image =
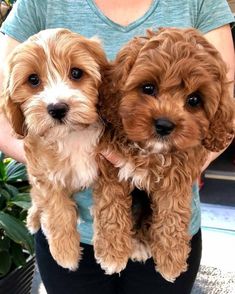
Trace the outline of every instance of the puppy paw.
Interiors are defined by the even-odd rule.
[[[156,266],[155,268],[157,272],[159,272],[164,279],[169,282],[174,283],[177,277],[178,278],[182,272],[186,271],[186,269],[173,268],[173,266],[170,270],[165,267]]]
[[[78,235],[71,238],[72,237],[68,238],[65,237],[60,239],[54,240],[49,241],[49,245],[50,251],[52,256],[58,264],[62,267],[70,270],[73,271],[77,270],[81,256],[80,239]]]
[[[133,249],[130,258],[132,261],[143,262],[144,262],[151,257],[151,252],[150,247],[146,244],[135,239],[133,239]]]
[[[161,269],[160,271],[156,266],[155,270],[156,268],[156,271],[160,273],[163,278],[167,281],[171,283],[174,283],[176,279],[178,276],[178,274],[176,277],[172,277],[171,274],[168,275],[162,272],[161,273]]]
[[[28,214],[26,222],[27,227],[29,231],[32,235],[36,233],[40,228],[40,221],[38,215],[34,214]]]
[[[95,256],[97,263],[99,263],[101,267],[105,272],[106,274],[110,275],[116,273],[120,273],[126,266],[132,250],[132,242],[131,238],[126,238],[118,239],[115,241],[109,241],[102,237],[103,238],[95,238],[94,245]]]
[[[180,276],[182,273],[186,271],[188,266],[187,263],[187,259],[189,251],[187,247],[183,248],[175,248],[171,250],[159,250],[159,248],[158,247],[157,255],[158,256],[154,255],[154,260],[156,264],[156,265],[155,269],[161,274],[164,279],[172,283],[174,282],[176,278]]]
[[[105,274],[110,275],[114,274],[115,273],[119,273],[123,270],[124,270],[126,266],[128,261],[128,257],[125,257],[117,259],[112,256],[108,256],[110,255],[108,253],[105,257],[101,258],[96,256],[97,263],[99,263],[101,267],[105,272]]]
[[[39,226],[34,226],[27,224],[27,228],[31,235],[33,235],[37,233],[40,228],[40,224]]]

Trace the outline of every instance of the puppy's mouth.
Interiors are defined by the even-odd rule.
[[[175,123],[168,118],[166,117],[158,117],[153,120],[153,132],[151,138],[140,144],[145,150],[151,153],[161,153],[170,152],[174,150],[174,140],[175,130],[177,127]]]
[[[47,111],[48,113],[55,123],[55,125],[64,125],[70,127],[72,128],[70,129],[82,129],[86,128],[90,125],[89,123],[85,123],[72,120],[69,118],[69,113],[70,109],[69,105],[63,102],[58,102],[60,103],[53,104],[49,104],[47,107]]]

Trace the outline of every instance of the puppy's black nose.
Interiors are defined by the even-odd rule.
[[[68,112],[69,108],[69,107],[66,103],[60,102],[55,104],[50,104],[47,106],[47,110],[51,117],[54,117],[52,118],[60,120],[65,117],[67,112]]]
[[[156,120],[155,121],[155,126],[157,134],[159,134],[161,136],[165,136],[170,134],[173,130],[175,126],[175,124],[169,120],[165,118],[160,118]]]

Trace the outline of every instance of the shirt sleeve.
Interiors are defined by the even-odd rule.
[[[17,0],[7,18],[2,25],[0,31],[5,34],[11,37],[20,42],[22,42],[29,38],[32,35],[44,29],[45,29],[46,15],[47,5],[46,0]]]
[[[197,19],[195,27],[199,30],[204,33],[206,33],[221,26],[234,22],[234,17],[226,0],[199,0],[198,3],[198,8],[197,10],[198,14],[196,19]]]

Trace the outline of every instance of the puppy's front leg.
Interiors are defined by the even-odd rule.
[[[27,216],[27,227],[29,231],[31,234],[35,234],[40,228],[40,211],[36,205],[34,204],[36,203],[32,203],[32,206],[29,208]]]
[[[187,260],[190,250],[190,236],[188,232],[191,214],[191,187],[185,182],[185,178],[175,174],[174,183],[166,178],[162,181],[161,185],[157,191],[151,195],[153,216],[152,214],[152,224],[150,228],[150,243],[152,255],[156,265],[156,270],[168,281],[172,282],[183,272],[187,271]]]
[[[53,189],[48,191],[47,203],[43,209],[41,217],[42,228],[48,240],[49,246],[50,251],[53,257],[59,265],[65,268],[72,270],[76,270],[79,262],[81,258],[80,239],[79,233],[77,231],[77,211],[75,202],[70,198],[72,194],[63,189],[53,190]]]
[[[108,274],[119,273],[125,268],[132,250],[132,228],[131,205],[132,201],[129,192],[129,185],[130,184],[118,181],[118,173],[117,169],[108,164],[101,169],[101,174],[94,190],[94,246],[95,256],[97,261],[105,271]],[[101,165],[105,165],[104,161]]]
[[[47,205],[46,202],[46,198],[44,197],[42,197],[42,191],[35,185],[34,185],[33,181],[31,181],[31,185],[32,185],[30,193],[31,196],[32,206],[29,208],[27,216],[27,227],[31,234],[34,234],[40,229],[41,225],[41,219],[40,221],[41,215],[41,211],[44,206]],[[47,194],[47,193],[48,192],[44,193]]]

